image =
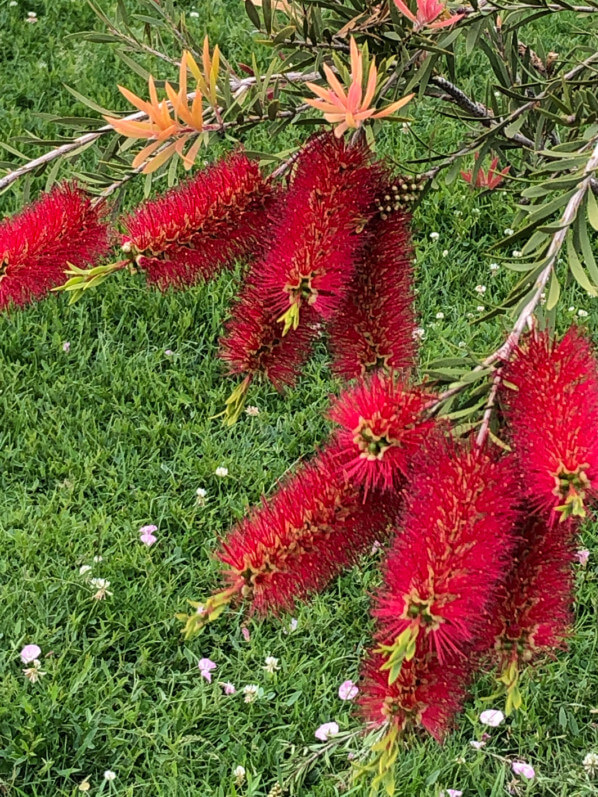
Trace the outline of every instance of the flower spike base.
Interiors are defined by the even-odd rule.
[[[225,403],[225,410],[221,414],[223,417],[223,423],[227,426],[233,426],[238,420],[245,406],[248,392],[252,379],[251,375],[248,375],[232,392]]]

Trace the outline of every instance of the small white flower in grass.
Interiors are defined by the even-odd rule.
[[[243,782],[245,778],[246,772],[245,768],[241,765],[239,765],[234,769],[233,774],[235,778],[235,785],[240,786]]]
[[[487,289],[488,288],[484,285],[478,285],[475,287],[475,291],[480,295],[482,295],[486,293]]]
[[[114,771],[110,770],[106,770],[103,774],[104,780],[111,782],[115,780],[116,778],[116,774]]]
[[[448,789],[441,792],[441,797],[462,797],[463,793],[463,791],[454,789]]]
[[[11,0],[11,2],[9,2],[9,6],[12,7],[16,7],[18,4],[17,0]]]
[[[93,599],[98,600],[104,600],[107,596],[111,596],[114,594],[107,589],[110,585],[110,581],[106,579],[100,578],[91,578],[89,584],[98,591],[93,595]]]
[[[475,307],[478,312],[484,312],[485,310],[485,306],[483,305],[479,305]]]
[[[140,541],[149,548],[157,542],[157,538],[154,534],[158,529],[158,527],[154,525],[146,525],[139,529]]]
[[[220,478],[224,478],[228,476],[229,472],[227,467],[222,466],[218,466],[215,471],[215,475]]]
[[[511,763],[511,767],[514,773],[523,777],[529,780],[533,779],[535,776],[535,772],[533,767],[529,764],[525,762],[521,761],[515,761]]]
[[[225,695],[231,695],[236,693],[236,689],[234,685],[232,683],[228,682],[219,682],[219,684],[222,688]]]
[[[445,318],[445,316],[443,312],[441,311],[437,313],[436,314],[436,319],[441,320]]]
[[[505,717],[502,711],[493,709],[489,709],[482,712],[479,717],[481,723],[490,727],[498,727],[504,721]]]
[[[196,491],[196,502],[198,506],[205,506],[206,502],[206,498],[207,492],[204,488],[199,487]]]
[[[512,253],[512,257],[515,258],[520,258],[522,255],[522,251],[520,250],[513,250]]]
[[[356,697],[359,692],[359,689],[355,683],[350,680],[346,680],[339,686],[338,695],[341,700],[351,701]]]
[[[372,556],[382,549],[382,544],[379,540],[375,540],[372,546],[371,551]]]
[[[440,236],[441,235],[437,232],[431,232],[429,236],[431,240],[438,240]]]
[[[498,263],[491,263],[489,266],[491,272],[495,273],[495,272],[499,270],[500,267]]]
[[[584,318],[588,316],[588,312],[587,311],[583,309],[579,309],[577,313],[578,317]]]
[[[454,215],[458,217],[460,217],[462,215],[462,211],[458,209],[454,211]]]
[[[192,18],[199,18],[199,13],[196,11],[190,11],[188,15]]]
[[[292,618],[289,624],[288,628],[283,628],[283,632],[284,634],[288,634],[293,632],[297,629],[298,625],[298,621],[296,618]]]
[[[254,684],[248,684],[243,688],[244,702],[247,703],[252,703],[257,699],[259,691],[259,687]]]
[[[78,791],[85,793],[90,791],[91,787],[91,785],[88,779],[86,778],[80,783],[78,787]]]
[[[267,656],[265,660],[265,666],[262,668],[269,674],[273,674],[280,669],[279,663],[277,658],[272,656]]]
[[[412,335],[413,339],[418,340],[422,340],[425,336],[425,330],[423,327],[419,327],[413,330]]]
[[[79,571],[79,575],[83,576],[90,572],[93,568],[89,565],[85,564],[80,566]]]
[[[449,250],[445,249],[444,251],[443,249],[442,255],[443,257],[447,257],[449,253]]]
[[[583,762],[583,766],[586,773],[591,777],[595,777],[598,772],[598,754],[594,752],[590,752],[585,755]]]
[[[103,561],[103,557],[100,555],[96,555],[93,559],[94,563],[99,563]]]
[[[41,679],[41,677],[45,676],[46,672],[41,670],[41,664],[40,660],[36,658],[33,662],[33,666],[23,669],[23,673],[28,680],[32,683],[35,683]]]
[[[31,644],[24,646],[20,653],[20,657],[23,664],[27,664],[39,658],[41,654],[41,649],[38,645],[34,644]]]
[[[465,341],[461,341],[458,343],[458,347],[461,348],[466,348],[466,344],[467,345]]]
[[[170,349],[166,349],[164,352],[165,356],[172,357],[170,356],[174,356],[174,351]]]
[[[485,741],[481,741],[474,740],[470,741],[470,746],[478,750],[484,747],[486,743]]]
[[[568,309],[568,312],[573,313],[574,313],[576,308],[574,306],[570,306]]]
[[[212,678],[211,671],[217,668],[217,664],[208,658],[203,658],[198,661],[198,667],[200,671],[201,676],[211,683]]]
[[[471,212],[475,215],[480,215],[481,212],[479,208],[475,207],[474,207]]]
[[[543,305],[546,303],[547,297],[545,292],[542,292],[540,295],[540,304]]]
[[[587,549],[581,549],[576,552],[575,557],[578,562],[582,567],[586,566],[591,552]]]
[[[245,411],[248,416],[255,417],[259,415],[260,411],[258,407],[257,406],[249,405],[251,406],[247,406]]]
[[[71,345],[69,341],[64,341],[62,345],[62,348],[63,352],[68,353],[70,350]]]
[[[466,315],[467,318],[469,319],[473,319],[475,317],[473,313],[469,312]]]
[[[510,236],[514,234],[514,230],[510,228],[506,228],[504,231],[504,235],[506,236]]]
[[[321,725],[315,732],[315,737],[322,741],[326,741],[338,735],[339,731],[339,725],[335,722],[329,722]]]

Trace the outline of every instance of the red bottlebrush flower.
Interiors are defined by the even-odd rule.
[[[377,374],[368,380],[362,380],[355,386],[345,391],[335,402],[330,412],[330,418],[341,426],[335,437],[339,458],[352,482],[367,494],[370,489],[397,490],[406,475],[410,461],[421,446],[436,422],[423,419],[422,414],[431,397],[422,391],[408,386],[392,377]]]
[[[250,273],[239,301],[233,310],[233,316],[226,326],[226,335],[221,341],[221,357],[228,365],[230,374],[235,375],[245,374],[251,378],[261,374],[271,381],[279,391],[283,386],[292,384],[309,355],[312,343],[317,334],[315,313],[310,307],[303,313],[300,326],[283,337],[283,327],[264,305],[262,292]]]
[[[252,611],[262,614],[291,609],[296,601],[324,588],[334,576],[350,565],[378,538],[383,535],[396,515],[398,504],[396,496],[385,497],[372,494],[365,504],[337,466],[333,450],[325,450],[313,461],[304,466],[285,483],[272,498],[266,501],[235,527],[223,543],[219,558],[230,568],[224,575],[234,591],[250,599]]]
[[[381,186],[382,170],[379,165],[372,163],[370,149],[364,145],[349,145],[331,135],[318,137],[310,142],[297,162],[295,178],[286,196],[284,214],[272,232],[273,243],[260,269],[262,298],[274,318],[284,321],[285,329],[296,328],[303,308],[311,307],[324,318],[330,318],[338,308],[341,298],[347,291],[354,272],[356,258],[365,240],[362,230],[373,208],[373,202]]]
[[[475,187],[480,188],[484,188],[490,190],[496,189],[503,181],[506,176],[510,171],[510,165],[497,173],[498,157],[492,158],[492,160],[487,172],[480,168],[477,173],[475,183]],[[474,185],[473,180],[473,173],[470,169],[469,171],[461,171],[462,178],[471,185]],[[479,153],[475,153],[475,159],[477,163]]]
[[[213,277],[219,270],[230,265],[237,259],[255,252],[263,244],[262,235],[267,222],[266,210],[273,196],[273,190],[261,174],[258,165],[240,152],[236,152],[200,172],[191,179],[161,197],[144,203],[132,214],[122,221],[128,233],[122,239],[123,248],[147,274],[148,280],[164,290],[170,286],[190,285]]]
[[[501,674],[501,679],[507,688],[507,713],[513,708],[519,708],[518,677],[522,668],[542,654],[550,654],[564,646],[572,625],[573,583],[572,565],[575,555],[571,539],[559,533],[542,519],[532,516],[526,523],[516,549],[512,570],[505,583],[499,588],[493,620],[485,629],[479,648],[489,651]]]
[[[572,517],[584,517],[588,502],[598,496],[598,370],[591,344],[581,331],[571,327],[560,343],[551,340],[547,333],[537,333],[530,336],[523,348],[518,350],[512,362],[505,366],[503,395],[512,443],[519,461],[522,478],[529,499],[540,514],[552,523]]]
[[[461,709],[466,695],[466,687],[470,673],[469,668],[440,662],[431,655],[405,662],[398,677],[391,685],[388,681],[388,675],[382,668],[386,659],[378,653],[371,653],[367,659],[362,670],[359,702],[361,713],[366,721],[375,725],[388,724],[400,731],[421,727],[440,742],[451,727],[454,717]]]
[[[459,444],[437,436],[414,462],[406,488],[406,506],[399,533],[394,542],[386,563],[384,584],[372,613],[378,620],[377,637],[386,656],[391,682],[396,676],[405,660],[434,651],[442,662],[461,659],[487,621],[496,588],[508,571],[513,544],[512,528],[517,517],[518,492],[513,465],[508,458],[498,459],[470,444]]]
[[[356,271],[348,291],[342,301],[338,312],[328,324],[334,371],[344,379],[351,379],[382,366],[388,370],[407,369],[413,366],[415,347],[413,335],[415,326],[413,301],[410,232],[410,216],[400,211],[390,213],[385,220],[379,216],[371,221],[366,229],[367,244],[356,264]],[[392,198],[392,190],[382,198]]]
[[[102,257],[109,249],[109,231],[104,219],[105,209],[100,203],[93,204],[91,199],[82,191],[71,184],[63,184],[54,188],[20,213],[0,223],[0,310],[12,305],[21,306],[44,296],[54,287],[65,281],[65,270],[71,265],[82,267],[92,264]]]

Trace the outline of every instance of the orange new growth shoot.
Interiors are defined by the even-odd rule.
[[[377,87],[377,71],[375,60],[371,62],[364,96],[363,89],[363,55],[359,50],[354,38],[351,38],[350,46],[351,66],[351,83],[347,91],[329,66],[325,64],[323,67],[329,86],[328,90],[313,83],[306,83],[307,87],[321,99],[306,99],[306,102],[318,110],[322,111],[326,120],[335,125],[335,135],[340,138],[347,129],[358,129],[366,119],[378,119],[392,115],[409,102],[414,95],[410,94],[379,111],[371,107]]]
[[[197,135],[204,131],[203,108],[203,96],[207,97],[211,105],[216,109],[217,97],[217,82],[220,58],[219,49],[217,45],[211,58],[208,40],[206,36],[202,58],[204,70],[203,74],[191,54],[185,50],[180,63],[178,92],[166,81],[165,88],[167,98],[159,100],[153,76],[148,76],[149,103],[122,86],[118,87],[126,99],[135,107],[147,115],[147,121],[105,117],[106,121],[120,134],[133,139],[145,139],[151,142],[137,154],[132,164],[136,169],[146,162],[143,173],[153,172],[175,154],[180,155],[187,170],[193,166],[203,138]],[[187,83],[187,69],[191,72],[197,83],[195,91],[188,96]],[[195,139],[186,153],[185,148],[190,139]],[[165,145],[170,139],[175,139],[172,143]]]

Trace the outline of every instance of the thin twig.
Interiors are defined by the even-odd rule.
[[[82,147],[114,131],[111,125],[106,125],[93,132],[87,133],[71,141],[45,153],[41,156],[24,164],[0,179],[0,192],[4,189],[23,176],[59,158],[70,154]],[[230,79],[230,84],[235,100],[257,83],[255,75],[241,79],[234,77]],[[273,75],[271,80],[279,80],[287,82],[303,82],[313,80],[319,77],[318,73],[305,74],[298,72],[291,72]],[[123,117],[123,121],[140,121],[148,118],[147,114],[142,111]],[[196,96],[194,91],[187,95],[187,100],[191,100]],[[167,101],[168,108],[172,108],[171,102]]]

